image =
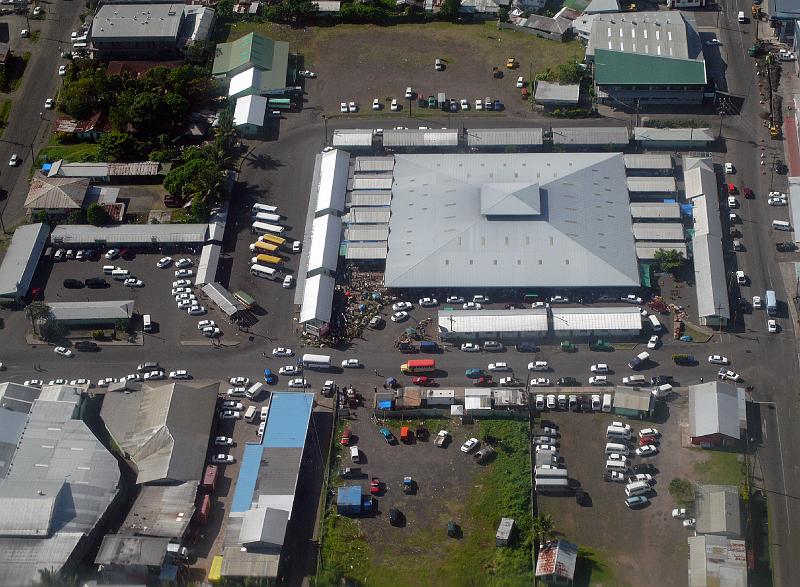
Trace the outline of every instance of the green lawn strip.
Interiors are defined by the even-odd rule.
[[[0,136],[2,136],[2,130],[4,130],[7,125],[11,110],[12,104],[11,100],[4,100],[0,102]]]
[[[726,484],[740,486],[744,478],[743,465],[740,459],[741,453],[734,451],[712,450],[714,451],[704,451],[708,456],[707,460],[700,462],[694,464],[694,477],[698,483],[705,484]]]
[[[613,585],[617,584],[614,577],[613,569],[603,559],[608,558],[599,551],[589,548],[579,547],[574,582],[575,587],[586,587],[599,584],[608,585]]]
[[[52,162],[62,158],[66,162],[82,162],[95,160],[99,153],[99,145],[95,143],[55,144],[52,143],[40,151],[36,160],[36,168],[47,162]]]

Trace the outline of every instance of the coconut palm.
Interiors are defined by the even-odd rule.
[[[48,318],[51,314],[51,308],[43,302],[37,301],[33,301],[26,309],[27,315],[31,321],[34,333],[38,335],[37,326],[37,321]]]

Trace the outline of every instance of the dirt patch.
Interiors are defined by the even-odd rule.
[[[407,115],[408,101],[402,99],[407,86],[425,96],[445,92],[448,97],[468,100],[472,107],[475,99],[490,96],[503,102],[508,114],[530,113],[529,104],[521,99],[520,90],[515,87],[516,78],[523,75],[527,81],[533,75],[563,63],[582,59],[584,49],[579,42],[559,43],[512,31],[499,31],[493,23],[466,25],[446,23],[413,24],[388,27],[353,25],[342,25],[334,27],[297,29],[261,23],[240,23],[231,28],[227,39],[235,39],[254,30],[290,43],[290,49],[303,55],[304,67],[317,72],[318,78],[307,81],[308,107],[314,107],[331,114],[339,114],[339,102],[355,100],[359,105],[359,116],[372,117],[371,101],[376,97],[386,106],[379,115],[389,115],[387,99],[398,98],[403,106],[400,116]],[[515,70],[505,69],[507,57],[515,57],[519,65]],[[437,57],[446,63],[445,71],[436,71],[433,64]],[[492,67],[499,67],[504,75],[499,80],[492,77]],[[414,105],[411,110],[418,118],[429,112]],[[471,109],[457,116],[498,115],[491,113],[476,113]]]

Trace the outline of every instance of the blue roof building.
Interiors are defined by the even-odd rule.
[[[362,505],[362,488],[358,485],[352,486],[342,486],[338,488],[337,501],[337,512],[344,515],[357,515],[361,513]]]

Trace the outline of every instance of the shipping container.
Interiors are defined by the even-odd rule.
[[[201,487],[209,493],[213,493],[216,484],[218,471],[218,467],[214,464],[210,464],[206,466],[206,467]]]
[[[269,253],[277,251],[279,247],[277,244],[269,243],[258,241],[249,246],[251,252],[260,252]]]

